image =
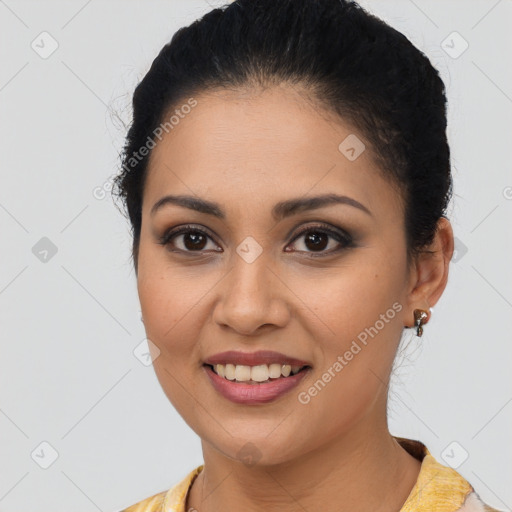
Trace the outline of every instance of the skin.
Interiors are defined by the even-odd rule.
[[[429,310],[439,299],[447,283],[449,261],[454,251],[451,223],[442,217],[431,251],[407,265],[403,205],[397,190],[381,175],[368,149],[351,162],[337,148],[350,133],[365,138],[338,118],[334,119],[305,100],[298,90],[282,84],[262,91],[216,91],[194,96],[198,103],[153,149],[143,199],[142,223],[137,274],[137,286],[147,337],[153,342],[154,369],[165,394],[186,422],[201,438],[205,466],[189,492],[185,511],[192,507],[201,512],[232,510],[294,512],[299,509],[333,511],[397,511],[403,505],[416,481],[421,463],[406,452],[389,433],[386,419],[387,388],[393,362],[404,326],[414,326],[413,309]],[[201,365],[206,357],[225,350],[255,351],[269,349],[310,362],[312,370],[297,388],[268,404],[242,405],[228,401],[214,390]],[[364,330],[375,323],[396,302],[403,307],[307,405],[299,402],[297,394],[311,387]],[[300,213],[276,222],[270,211],[278,201],[333,192],[356,199],[370,210],[371,215],[350,205],[332,205]],[[151,217],[150,208],[165,194],[187,194],[217,202],[227,215],[224,220],[175,205],[167,205]],[[304,234],[295,238],[300,228],[322,223],[349,233],[355,241],[350,247],[329,236],[317,251]],[[168,229],[189,223],[210,233],[198,251],[186,235],[178,235],[165,247],[157,242]],[[257,260],[249,264],[235,250],[250,235],[263,249]],[[256,463],[247,466],[237,452],[250,442]]]

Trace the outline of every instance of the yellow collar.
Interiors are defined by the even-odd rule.
[[[438,512],[454,512],[460,509],[469,493],[473,491],[472,486],[455,470],[439,463],[431,454],[425,445],[419,441],[394,436],[401,446],[422,463],[417,480],[406,501],[399,512],[429,512],[434,510]]]
[[[407,499],[399,512],[460,512],[500,512],[483,503],[467,480],[452,468],[440,464],[431,454],[425,445],[419,441],[394,436],[397,442],[407,451],[421,462],[421,468],[416,482]],[[191,471],[183,480],[166,491],[161,492],[122,511],[123,512],[185,512],[185,505],[188,492],[194,480],[203,469],[205,465],[200,465]]]

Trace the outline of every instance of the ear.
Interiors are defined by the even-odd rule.
[[[441,296],[447,284],[450,263],[454,250],[454,241],[451,223],[446,218],[441,217],[438,222],[435,236],[431,244],[416,259],[412,266],[409,277],[408,308],[408,323],[414,327],[414,309],[424,309],[429,315],[423,323],[427,323],[430,318],[430,308],[436,304]]]

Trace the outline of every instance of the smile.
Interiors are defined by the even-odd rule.
[[[202,368],[206,373],[214,389],[223,397],[237,404],[251,405],[264,404],[275,400],[286,394],[298,385],[312,370],[310,366],[292,367],[297,372],[293,374],[291,365],[274,364],[253,366],[226,364],[227,365],[218,364],[214,365],[204,364]],[[279,376],[273,378],[272,375],[277,375],[279,369]],[[225,373],[222,377],[218,372]]]
[[[271,364],[262,364],[253,366],[245,365],[221,364],[209,365],[216,374],[225,379],[230,381],[243,382],[250,384],[259,384],[282,378],[286,378],[291,375],[295,375],[309,366],[294,366],[286,364],[273,363]]]

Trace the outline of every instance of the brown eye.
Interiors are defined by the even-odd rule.
[[[170,246],[171,251],[173,247],[178,252],[199,252],[205,250],[209,240],[213,241],[209,234],[202,230],[191,226],[182,226],[184,227],[165,233],[158,242],[164,246]],[[181,243],[177,243],[173,240],[178,240],[181,236]]]
[[[207,240],[207,238],[205,235],[199,232],[194,231],[190,231],[182,234],[183,238],[183,243],[187,250],[203,250]]]
[[[349,235],[342,232],[338,232],[324,226],[309,226],[300,231],[298,235],[294,238],[294,242],[301,238],[305,241],[302,244],[305,250],[299,249],[299,252],[314,253],[320,253],[317,255],[328,255],[353,245],[352,239]],[[330,246],[331,246],[331,250],[324,250]],[[330,240],[334,240],[334,243],[330,242]],[[336,245],[338,245],[338,249],[336,249]],[[335,250],[332,250],[333,245]]]

